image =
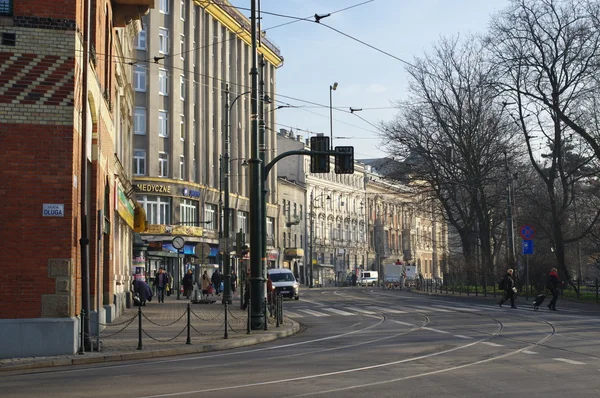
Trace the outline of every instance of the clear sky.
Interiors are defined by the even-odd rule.
[[[355,115],[348,113],[350,107],[363,109],[358,115],[374,125],[391,120],[396,113],[392,102],[406,98],[407,76],[402,62],[368,47],[326,27],[311,22],[301,21],[278,27],[274,26],[294,21],[293,19],[263,14],[262,29],[267,31],[267,37],[279,47],[285,60],[283,66],[277,70],[277,105],[286,103],[303,108],[286,108],[277,110],[276,120],[279,128],[291,128],[306,138],[310,136],[306,131],[330,135],[329,114],[329,86],[338,81],[338,88],[333,93],[333,129],[334,145],[354,145],[356,159],[386,156],[375,133],[376,128]],[[409,62],[429,51],[441,36],[485,33],[492,14],[509,5],[509,0],[375,0],[351,9],[335,13],[321,22],[393,55]],[[326,14],[365,2],[364,0],[261,0],[262,11],[304,18],[316,14]],[[234,6],[249,9],[251,0],[229,0]],[[249,17],[250,12],[242,8],[241,13]],[[319,104],[314,105],[299,100]]]

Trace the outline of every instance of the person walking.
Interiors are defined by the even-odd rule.
[[[184,294],[188,300],[190,300],[189,299],[194,287],[194,280],[193,270],[189,269],[185,276],[183,277],[182,284],[184,288]]]
[[[207,271],[204,271],[201,281],[201,289],[203,298],[207,297],[208,295],[209,287],[211,282],[210,279],[207,274]]]
[[[504,294],[502,298],[499,303],[500,308],[505,301],[510,300],[511,304],[511,308],[517,308],[515,304],[515,295],[516,291],[515,282],[513,278],[513,269],[508,269],[506,275],[502,279],[500,283],[500,288],[504,290]]]
[[[218,269],[216,269],[212,275],[211,278],[215,292],[216,295],[220,295],[221,275]]]
[[[548,288],[552,294],[552,301],[548,304],[548,308],[553,311],[557,311],[556,306],[556,302],[558,298],[559,293],[559,289],[561,282],[556,268],[552,268],[549,274],[548,281]]]
[[[231,287],[232,293],[234,293],[236,292],[237,284],[237,275],[235,271],[236,270],[232,270],[231,277]]]
[[[165,271],[163,267],[159,267],[159,271],[154,280],[153,284],[156,288],[159,304],[160,302],[164,303],[165,292],[170,282],[169,275]]]

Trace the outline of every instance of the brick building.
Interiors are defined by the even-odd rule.
[[[89,260],[89,301],[93,319],[109,320],[118,315],[130,280],[129,264],[133,219],[130,178],[133,119],[133,93],[131,87],[131,67],[124,62],[131,55],[133,39],[141,29],[139,18],[154,6],[154,0],[1,0],[0,5],[0,188],[0,237],[3,247],[0,265],[4,288],[0,289],[0,328],[3,332],[0,357],[66,354],[78,351],[79,318],[85,293],[82,284],[87,256]],[[91,244],[80,246],[80,238],[87,236]],[[82,233],[82,220],[87,220],[88,233]],[[90,34],[88,57],[86,34],[88,26]]]

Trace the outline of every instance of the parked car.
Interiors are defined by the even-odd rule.
[[[299,300],[299,284],[291,270],[284,268],[275,268],[267,270],[268,274],[269,275],[274,289],[276,293],[281,295],[285,297],[294,298],[295,300]]]

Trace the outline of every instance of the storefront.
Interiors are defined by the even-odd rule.
[[[303,265],[304,250],[301,248],[284,248],[283,267],[291,270],[294,274],[297,280],[298,278],[301,283],[305,283],[304,279],[305,271]]]

